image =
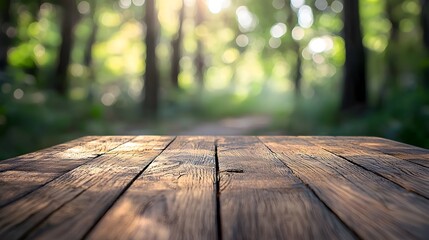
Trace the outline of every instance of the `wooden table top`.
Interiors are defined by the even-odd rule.
[[[379,138],[366,137],[247,137],[181,136],[90,136],[77,139],[70,142],[0,162],[0,239],[227,239],[429,239],[429,150]]]

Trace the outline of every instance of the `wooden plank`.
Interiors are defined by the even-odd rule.
[[[133,139],[133,140],[119,146],[111,151],[107,152],[109,154],[133,154],[137,155],[143,153],[148,150],[164,150],[166,147],[170,142],[164,140],[169,139],[172,137],[154,136],[138,136]]]
[[[11,158],[0,161],[0,172],[13,169],[18,166],[25,164],[27,160],[37,160],[41,159],[46,158],[45,154],[50,153],[58,153],[77,146],[81,146],[85,144],[90,141],[94,140],[98,137],[94,136],[87,136],[83,137],[64,143],[60,144],[33,152],[16,157]]]
[[[358,144],[379,152],[386,154],[405,160],[424,166],[429,168],[429,149],[425,149],[387,139],[380,138],[374,137],[364,137]]]
[[[0,208],[37,189],[61,175],[91,160],[95,157],[105,152],[115,148],[130,140],[134,137],[101,137],[79,138],[83,142],[79,143],[74,141],[70,144],[65,144],[61,146],[47,150],[41,151],[29,159],[23,158],[10,163],[9,166],[13,166],[11,170],[0,172],[0,198]]]
[[[223,239],[354,239],[353,235],[323,204],[300,180],[255,137],[226,137],[219,140],[218,153],[221,191],[220,196],[220,202]]]
[[[135,136],[101,136],[92,141],[90,141],[86,144],[82,146],[77,146],[58,153],[52,154],[53,157],[57,157],[63,159],[73,159],[85,157],[94,157],[105,153],[135,138]]]
[[[105,215],[88,238],[93,239],[216,239],[217,234],[216,215],[216,198],[215,179],[216,175],[215,162],[215,141],[213,137],[178,137],[144,172],[131,186],[113,207]]]
[[[40,160],[55,161],[59,159],[63,161],[75,160],[76,159],[93,158],[110,150],[134,138],[133,136],[88,136],[90,137],[85,137],[35,152],[16,157],[11,159],[0,161],[0,171],[15,170],[19,167],[23,168],[24,165],[36,162],[40,164]],[[29,168],[33,169],[31,165]],[[47,165],[51,165],[48,162]]]
[[[375,151],[360,145],[359,143],[365,142],[366,138],[339,138],[327,137],[323,138],[305,137],[305,139],[320,146],[324,149],[338,156],[340,156],[368,170],[376,173],[392,181],[410,191],[415,192],[429,199],[429,168],[400,159],[399,158]]]
[[[28,195],[0,209],[0,239],[17,239],[25,237],[33,239],[80,239],[98,220],[132,181],[162,150],[148,150],[139,154],[106,154],[74,169]],[[150,143],[151,138],[160,142],[158,137],[148,137],[146,142],[142,140],[141,144]],[[164,137],[163,143],[172,141],[173,137]]]
[[[386,179],[364,169],[301,139],[290,137],[261,137],[260,139],[286,164],[291,168],[293,172],[309,186],[328,207],[362,238],[367,239],[426,239],[429,234],[429,200],[409,192]]]
[[[429,149],[426,149],[387,139],[376,137],[369,137],[365,136],[355,137],[337,136],[339,137],[328,137],[331,138],[336,138],[341,141],[343,140],[348,141],[356,141],[357,137],[360,140],[356,142],[357,145],[366,147],[375,151],[389,155],[401,159],[418,164],[422,166],[429,167]],[[317,139],[322,137],[313,137]]]
[[[56,177],[56,175],[52,173],[26,172],[10,170],[11,171],[1,172],[0,175],[0,207],[3,207],[8,204],[14,201],[45,184],[45,183],[50,181]]]

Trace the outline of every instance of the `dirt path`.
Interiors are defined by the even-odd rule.
[[[135,125],[125,125],[125,127],[117,129],[116,132],[122,135],[253,135],[259,131],[264,131],[268,129],[272,123],[272,118],[267,115],[246,115],[248,116],[233,117],[210,121],[211,122],[198,122],[192,124],[188,122],[166,122],[161,125],[155,126],[154,127]]]
[[[226,118],[221,120],[205,123],[200,124],[196,126],[186,130],[177,132],[177,135],[248,135],[254,133],[255,131],[268,128],[272,122],[271,117],[264,115],[256,115],[252,116],[246,116],[230,118]]]

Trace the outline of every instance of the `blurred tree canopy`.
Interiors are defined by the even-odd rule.
[[[246,0],[120,0],[110,1],[88,0],[1,0],[0,7],[0,159],[30,151],[87,134],[116,134],[131,129],[145,129],[150,133],[168,134],[179,122],[191,127],[195,122],[232,116],[255,114],[269,115],[274,121],[268,128],[253,134],[352,135],[374,135],[389,138],[429,148],[429,0],[270,0],[266,1]]]

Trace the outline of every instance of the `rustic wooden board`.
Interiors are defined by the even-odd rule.
[[[35,191],[1,209],[0,214],[0,236],[4,239],[17,239],[25,237],[33,239],[79,239],[84,236],[134,179],[162,150],[157,147],[157,151],[151,149],[139,154],[106,154],[84,164],[61,176]],[[140,141],[140,144],[151,143],[151,138],[162,143],[159,148],[172,141],[173,137],[165,137],[160,141],[159,137],[147,137],[146,141]]]
[[[119,200],[107,213],[89,236],[89,239],[217,239],[216,210],[216,196],[215,179],[216,175],[215,164],[215,141],[213,137],[179,137],[161,154],[155,160],[133,184]]]
[[[0,239],[209,239],[354,239],[427,239],[429,235],[429,194],[428,150],[380,138],[364,137],[181,137],[139,136],[111,137],[107,136],[81,138],[68,143],[0,162]]]
[[[81,138],[79,142],[73,141],[69,144],[61,144],[56,147],[46,149],[41,151],[36,154],[27,154],[33,156],[33,158],[20,158],[15,161],[9,162],[9,169],[0,173],[0,208],[37,189],[61,175],[83,164],[104,153],[117,147],[130,140],[134,137],[125,136],[127,137],[97,137]]]
[[[96,139],[96,136],[85,136],[87,137],[82,137],[65,143],[56,145],[48,148],[43,149],[16,157],[0,161],[0,172],[13,169],[24,164],[28,161],[33,161],[42,159],[46,158],[46,154],[53,153],[58,153],[74,147],[85,145],[88,142]]]
[[[31,165],[26,168],[27,164],[31,163],[51,165],[49,161],[54,161],[57,163],[60,158],[64,162],[78,159],[93,158],[110,150],[134,138],[134,136],[90,136],[88,137],[84,137],[62,144],[24,155],[6,160],[0,161],[0,171],[14,170],[33,169],[36,167]],[[42,166],[44,169],[46,166]]]
[[[368,170],[378,174],[392,181],[408,190],[415,192],[429,199],[429,168],[407,161],[369,149],[356,143],[365,141],[365,139],[356,138],[354,139],[349,139],[326,137],[322,138],[308,137],[303,138],[308,139],[312,142],[320,146],[324,149],[338,156],[340,156]]]
[[[347,141],[352,142],[358,146],[362,146],[375,151],[401,159],[418,164],[422,166],[429,167],[429,149],[426,149],[395,141],[388,139],[381,138],[377,137],[365,137],[367,136],[360,137],[356,137],[340,136],[336,137],[326,136],[315,136],[312,138],[319,139],[331,139],[336,142]]]
[[[0,173],[0,207],[3,207],[8,204],[12,202],[34,190],[39,188],[39,187],[55,178],[57,174],[50,173],[30,172],[26,172],[10,170],[8,171]]]
[[[129,141],[110,151],[106,153],[109,154],[129,154],[138,155],[143,153],[148,150],[164,150],[170,142],[171,141],[166,141],[166,139],[171,139],[171,135],[170,137],[162,136],[137,136],[131,141]]]
[[[368,239],[426,239],[429,234],[429,201],[421,196],[411,193],[386,179],[364,169],[321,148],[296,137],[261,137],[261,139],[298,177],[304,181],[331,210],[361,238]]]
[[[324,205],[300,180],[255,137],[226,137],[219,140],[218,155],[220,178],[220,204],[223,239],[352,239],[354,235]]]
[[[405,160],[424,166],[429,168],[429,150],[390,140],[381,138],[373,137],[363,137],[358,143],[359,145],[367,147],[373,150],[377,151]],[[345,137],[341,137],[342,138],[348,139]]]

